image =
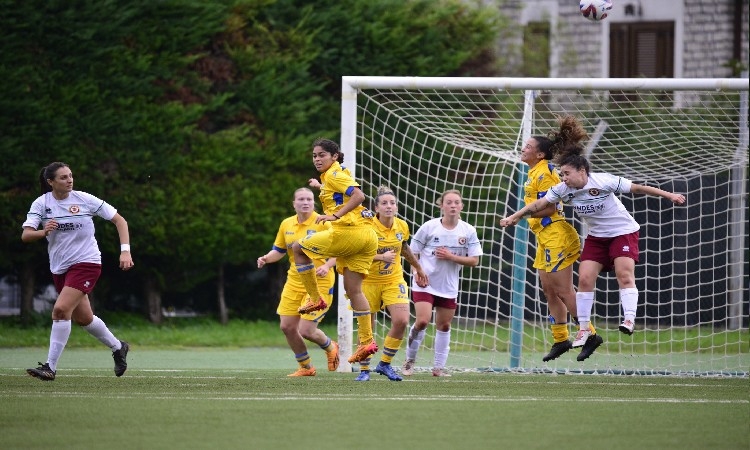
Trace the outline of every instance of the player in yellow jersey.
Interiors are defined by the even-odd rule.
[[[579,235],[562,213],[562,203],[548,205],[544,210],[535,213],[528,217],[529,228],[535,234],[537,241],[537,251],[534,266],[538,271],[542,289],[547,300],[552,334],[554,342],[550,352],[542,358],[544,362],[554,360],[571,349],[567,320],[568,312],[575,321],[577,319],[576,294],[573,283],[573,263],[580,257],[581,249]],[[527,205],[546,195],[548,189],[560,183],[560,178],[552,162],[554,152],[568,145],[575,144],[588,137],[586,132],[574,116],[559,117],[559,128],[548,136],[536,136],[529,138],[521,152],[520,159],[529,166],[528,179],[524,187],[525,193],[524,200]],[[596,335],[581,352],[589,355],[601,344],[602,338]],[[500,225],[505,226],[513,225],[503,218]],[[594,326],[590,328],[595,336]]]
[[[378,245],[377,236],[372,226],[373,213],[361,205],[366,197],[349,171],[342,167],[344,156],[337,143],[321,138],[314,141],[312,152],[313,164],[320,173],[320,183],[312,178],[309,184],[320,187],[319,197],[325,214],[316,218],[316,223],[332,222],[332,229],[307,236],[293,244],[294,260],[299,275],[311,300],[299,309],[300,314],[327,308],[328,304],[320,295],[314,271],[313,258],[337,258],[337,271],[343,275],[344,288],[358,323],[358,348],[347,361],[351,363],[362,361],[379,350],[373,338],[369,303],[362,291],[362,282],[367,275]]]
[[[317,327],[329,308],[323,309],[304,314],[298,312],[299,307],[309,301],[309,297],[292,260],[277,310],[280,320],[280,327],[299,365],[298,370],[287,376],[294,377],[316,375],[316,370],[311,361],[304,339],[314,342],[327,353],[328,371],[335,371],[339,364],[338,344]],[[317,214],[314,209],[314,194],[309,188],[301,188],[294,191],[293,206],[296,214],[283,220],[280,225],[272,249],[267,253],[256,260],[259,269],[267,264],[279,261],[291,250],[293,243],[305,236],[330,229],[331,225],[326,222],[316,223]],[[335,258],[317,258],[313,261],[320,291],[319,296],[331,303],[336,273],[330,269],[334,267],[336,262]]]
[[[363,291],[369,301],[373,327],[375,315],[386,307],[391,321],[391,327],[384,341],[381,360],[373,371],[385,376],[392,381],[401,381],[402,379],[390,365],[401,344],[410,318],[409,291],[403,276],[402,255],[409,263],[419,286],[428,285],[428,278],[415,255],[411,251],[408,242],[410,235],[408,224],[403,220],[396,217],[398,210],[398,203],[394,193],[388,186],[380,186],[375,202],[376,217],[372,222],[378,237],[378,250],[369,271],[369,276],[363,281]],[[360,362],[360,373],[355,381],[370,381],[370,357]]]

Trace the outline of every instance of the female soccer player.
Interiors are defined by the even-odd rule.
[[[313,142],[313,164],[320,173],[321,183],[314,179],[309,180],[310,186],[320,186],[320,198],[325,214],[316,218],[316,223],[332,222],[332,229],[309,235],[293,244],[294,260],[299,275],[311,300],[298,309],[301,314],[323,309],[329,305],[320,297],[312,258],[337,258],[337,271],[343,274],[344,287],[358,324],[358,348],[347,361],[351,363],[362,361],[379,350],[373,338],[369,303],[362,291],[362,283],[367,274],[378,247],[377,236],[372,226],[373,213],[362,206],[365,196],[349,171],[342,167],[344,156],[337,143],[321,138]]]
[[[52,313],[52,325],[47,362],[36,368],[27,369],[28,374],[42,380],[51,381],[55,379],[58,361],[71,334],[71,319],[112,350],[115,376],[121,377],[127,369],[126,357],[130,346],[114,336],[103,321],[93,314],[88,295],[94,288],[101,273],[101,256],[95,236],[93,216],[96,215],[114,223],[117,229],[121,246],[119,265],[122,270],[129,270],[134,266],[129,245],[129,230],[126,220],[109,204],[88,193],[73,190],[73,175],[68,165],[61,162],[53,162],[41,170],[40,181],[42,195],[33,202],[23,225],[22,241],[27,243],[46,238],[54,284],[58,294]]]
[[[392,381],[401,381],[402,379],[390,365],[400,347],[409,321],[409,293],[403,274],[401,259],[402,255],[409,263],[414,273],[416,283],[423,287],[427,286],[428,279],[419,262],[412,252],[408,244],[410,233],[408,225],[404,220],[396,217],[398,210],[398,202],[393,191],[388,186],[380,186],[375,202],[376,217],[372,222],[378,237],[378,249],[363,285],[363,291],[370,304],[371,320],[374,327],[375,316],[382,308],[387,308],[391,321],[391,327],[384,341],[381,360],[373,371],[385,376]],[[360,373],[355,381],[366,381],[370,380],[369,369],[370,357],[360,362]]]
[[[280,327],[299,365],[298,369],[288,377],[315,376],[317,371],[312,364],[304,339],[314,342],[327,353],[328,371],[335,371],[339,364],[338,344],[329,338],[318,326],[328,310],[328,306],[324,309],[304,314],[298,312],[299,307],[308,301],[309,297],[299,277],[295,264],[292,262],[288,271],[286,280],[276,312],[280,317]],[[305,236],[330,229],[331,225],[327,222],[316,223],[317,214],[314,209],[314,194],[308,187],[295,190],[292,204],[296,214],[283,220],[280,225],[272,249],[267,253],[256,260],[259,269],[267,264],[276,262],[282,259],[295,242]],[[335,274],[331,269],[335,266],[336,258],[315,258],[313,262],[320,290],[319,296],[331,304]]]
[[[534,266],[537,270],[544,294],[547,300],[553,344],[549,353],[541,359],[546,362],[557,358],[572,348],[567,324],[568,312],[575,321],[576,315],[576,296],[573,281],[573,264],[580,255],[580,238],[574,227],[565,220],[561,203],[548,205],[544,210],[532,214],[528,220],[529,227],[536,237],[537,248]],[[520,159],[529,166],[528,179],[524,187],[525,193],[524,200],[527,205],[544,196],[550,187],[557,185],[561,181],[552,161],[554,151],[579,142],[588,136],[581,124],[572,116],[559,117],[559,129],[547,136],[536,136],[529,138],[521,152]],[[510,225],[505,219],[499,223],[503,226]],[[592,344],[598,339],[593,337]]]
[[[638,243],[640,227],[615,195],[621,193],[645,194],[663,197],[678,205],[684,204],[686,200],[683,195],[672,193],[653,187],[636,184],[627,179],[606,173],[591,173],[589,162],[580,154],[584,151],[580,146],[575,145],[566,147],[554,155],[560,169],[562,183],[550,188],[545,196],[524,207],[504,220],[509,224],[515,224],[523,217],[537,213],[560,201],[572,205],[574,210],[588,226],[588,234],[584,243],[579,270],[579,284],[576,296],[577,311],[581,327],[576,336],[573,347],[584,347],[576,360],[583,361],[601,344],[601,338],[597,338],[598,345],[585,345],[589,339],[597,337],[589,328],[590,316],[594,301],[594,291],[596,279],[602,270],[608,271],[614,269],[620,290],[620,300],[625,317],[618,329],[629,336],[633,334],[638,298],[638,291],[635,284],[634,268],[639,256]]]
[[[433,306],[435,310],[435,323],[436,329],[434,362],[432,370],[433,376],[440,377],[451,376],[445,368],[449,352],[451,322],[455,314],[459,283],[459,273],[463,266],[477,266],[483,252],[475,227],[460,219],[463,204],[460,192],[456,190],[448,190],[443,193],[437,203],[442,212],[442,217],[429,220],[418,229],[412,240],[411,249],[417,256],[429,279],[429,285],[423,287],[415,283],[412,287],[416,319],[409,332],[406,360],[402,368],[402,374],[407,376],[412,375],[418,349],[425,335],[426,328],[431,319]]]

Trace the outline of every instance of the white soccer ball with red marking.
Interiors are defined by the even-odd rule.
[[[609,12],[612,8],[612,1],[606,0],[581,0],[579,3],[581,14],[586,18],[592,21],[600,21],[606,18]]]

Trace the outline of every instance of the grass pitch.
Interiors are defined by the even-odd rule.
[[[313,352],[319,375],[306,378],[285,377],[296,368],[287,348],[157,350],[134,347],[128,357],[129,369],[121,379],[113,376],[109,351],[71,348],[65,349],[55,382],[44,382],[25,375],[25,369],[46,356],[46,348],[0,349],[0,449],[65,448],[118,449],[193,448],[305,449],[386,448],[476,449],[481,448],[543,449],[579,447],[617,449],[649,448],[668,449],[741,449],[749,445],[750,389],[747,378],[672,377],[455,373],[451,378],[434,378],[428,373],[419,373],[398,383],[374,374],[368,383],[353,382],[355,374],[327,372],[320,352]]]

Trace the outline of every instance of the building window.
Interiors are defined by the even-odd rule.
[[[675,30],[674,21],[664,22],[610,23],[610,59],[609,76],[615,78],[632,78],[637,77],[660,78],[674,78],[674,42]]]

